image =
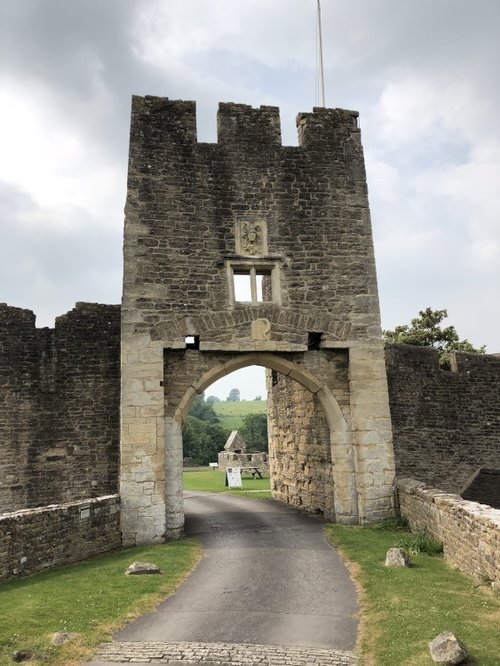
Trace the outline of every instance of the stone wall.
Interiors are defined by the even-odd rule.
[[[412,479],[399,479],[397,483],[401,515],[407,518],[412,529],[425,531],[436,539],[443,542],[445,559],[453,566],[474,577],[491,582],[500,588],[500,511],[487,506],[461,499],[458,495],[450,494],[428,486]]]
[[[23,576],[56,566],[85,559],[91,556],[120,547],[121,542],[119,524],[120,507],[118,495],[111,495],[82,501],[0,514],[0,580]]]
[[[397,476],[412,477],[452,492],[459,493],[464,485],[480,467],[500,468],[500,360],[499,356],[462,353],[453,354],[451,371],[440,370],[437,350],[406,345],[387,345],[386,350],[386,362]]]
[[[332,467],[332,452],[329,428],[318,397],[287,376],[271,371],[267,376],[268,404],[268,436],[273,496],[277,499],[312,512],[320,512],[330,519],[335,520],[334,493],[334,483]],[[344,350],[318,350],[310,352],[307,358],[308,369],[328,385],[332,391],[347,421],[351,421],[350,397],[348,376],[349,354]]]
[[[2,381],[0,400],[0,513],[114,493],[118,484],[119,431],[119,376],[120,307],[116,306],[78,303],[73,311],[56,319],[55,329],[36,329],[35,316],[31,311],[0,305],[0,374]]]
[[[318,399],[312,394],[296,382],[272,371],[268,380],[268,432],[272,494],[274,498],[310,512],[321,513],[331,520],[335,520],[334,495],[330,440],[328,427]]]

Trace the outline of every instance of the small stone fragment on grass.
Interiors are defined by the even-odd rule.
[[[434,662],[443,666],[451,666],[464,663],[468,656],[468,652],[466,646],[455,637],[451,632],[445,631],[438,635],[434,640],[429,643],[430,654]]]
[[[132,575],[155,574],[161,574],[160,568],[156,565],[151,563],[143,562],[136,561],[131,564],[126,571],[126,575]]]
[[[81,635],[76,632],[57,632],[51,635],[51,645],[57,646],[62,645],[67,642],[77,638]]]
[[[400,548],[391,548],[386,552],[385,566],[390,567],[410,567],[411,564],[410,559],[406,551]]]

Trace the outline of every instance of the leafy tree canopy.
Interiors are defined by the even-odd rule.
[[[264,413],[247,414],[243,419],[243,425],[239,429],[239,433],[247,445],[247,452],[268,452],[268,446],[267,421],[267,415]]]
[[[212,404],[220,403],[221,401],[221,399],[214,395],[209,395],[206,400],[207,404],[214,405]]]
[[[393,331],[383,331],[384,340],[388,343],[399,343],[427,347],[433,347],[439,351],[441,367],[446,369],[450,368],[450,351],[459,351],[485,353],[485,345],[478,348],[474,347],[468,340],[461,340],[454,326],[442,327],[441,323],[447,316],[447,310],[434,310],[427,308],[419,312],[419,316],[411,320],[411,325],[397,325]]]
[[[200,420],[216,424],[221,422],[213,407],[211,402],[205,401],[204,394],[196,396],[189,412],[189,416],[195,417]]]
[[[218,454],[224,447],[228,434],[226,430],[216,423],[201,420],[192,415],[188,415],[185,421],[183,432],[183,456],[192,458],[196,465],[205,466],[210,462],[216,462],[218,459]]]
[[[204,394],[196,396],[185,422],[183,430],[183,456],[192,458],[196,465],[204,466],[211,462],[217,462],[218,452],[223,449],[228,433],[220,424],[220,420],[209,401],[205,401]]]
[[[240,393],[239,389],[235,388],[232,388],[227,398],[227,402],[239,402],[240,400]]]

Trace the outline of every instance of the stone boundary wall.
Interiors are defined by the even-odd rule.
[[[422,482],[407,478],[397,479],[400,513],[409,521],[411,529],[422,530],[443,543],[445,558],[449,564],[474,577],[491,581],[495,587],[500,587],[500,510],[494,509],[488,506],[464,500],[457,496],[429,486]]]
[[[415,478],[449,492],[458,493],[479,468],[483,467],[500,469],[500,356],[457,352],[451,354],[451,370],[442,370],[439,366],[438,352],[434,349],[399,344],[386,346],[385,352],[396,470],[396,476]]]
[[[49,568],[78,561],[120,547],[120,500],[118,495],[110,495],[76,502],[16,511],[11,513],[0,514],[0,580],[6,580],[31,574]]]

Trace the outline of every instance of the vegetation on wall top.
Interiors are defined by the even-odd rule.
[[[383,331],[384,340],[389,343],[399,343],[438,349],[441,368],[450,369],[450,352],[457,351],[485,353],[485,345],[477,348],[466,339],[461,340],[454,326],[441,327],[441,323],[448,317],[447,309],[435,310],[428,308],[419,312],[419,316],[411,320],[411,325],[398,325],[393,331],[387,330]]]

